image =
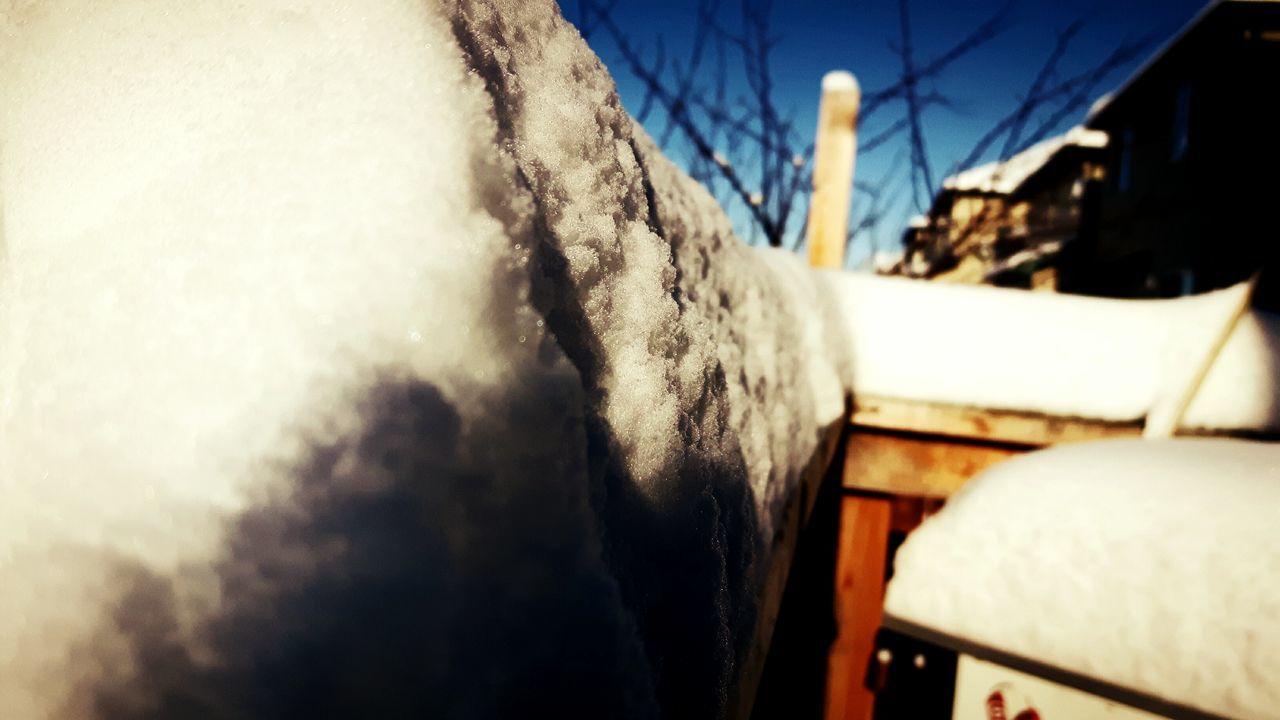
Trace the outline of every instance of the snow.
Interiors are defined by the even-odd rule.
[[[961,172],[944,180],[943,185],[944,189],[960,192],[972,192],[991,193],[1006,195],[1014,192],[1062,149],[1073,146],[1092,148],[1105,148],[1109,140],[1106,132],[1075,126],[1065,134],[1044,140],[1007,159],[986,164]]]
[[[837,70],[839,71],[830,71],[823,76],[821,84],[822,90],[826,92],[853,93],[855,95],[860,93],[860,88],[854,75],[847,71]]]
[[[1275,531],[1276,508],[1280,506],[1280,446],[1220,438],[1110,441],[1069,445],[1025,455],[995,466],[966,485],[943,510],[916,530],[898,552],[884,607],[888,616],[1208,712],[1239,718],[1273,717],[1280,695],[1273,673],[1280,664],[1280,534]]]
[[[1140,419],[1176,390],[1230,304],[1230,293],[1156,303],[1091,300],[812,271],[792,254],[747,249],[707,192],[673,166],[622,109],[609,74],[549,2],[271,0],[235,5],[212,2],[21,0],[0,4],[0,498],[0,717],[503,716],[715,717],[725,710],[756,624],[756,595],[799,477],[827,424],[841,421],[847,392],[1109,419]],[[1276,429],[1276,320],[1254,313],[1240,321],[1187,414],[1192,426]]]
[[[1244,284],[1204,295],[1164,300],[1122,300],[939,283],[848,273],[822,273],[821,278],[844,325],[856,395],[1112,421],[1135,421],[1168,409],[1171,399],[1184,389],[1245,290]],[[1280,359],[1280,317],[1252,310],[1237,323],[1183,417],[1182,428],[1219,431],[1280,432],[1280,388],[1276,366]]]
[[[1086,119],[1091,119],[1097,116],[1099,112],[1110,104],[1114,96],[1114,92],[1107,92],[1100,96],[1092,102],[1086,114]]]
[[[0,717],[263,716],[438,714],[442,716],[714,716],[722,711],[756,623],[755,599],[780,519],[824,425],[840,418],[850,370],[826,293],[794,258],[746,249],[710,196],[668,162],[621,108],[608,73],[549,2],[264,1],[252,3],[19,1],[0,5],[0,497]]]

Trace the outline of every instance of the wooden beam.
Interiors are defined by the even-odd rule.
[[[890,531],[908,534],[916,529],[924,520],[938,512],[945,503],[945,498],[916,496],[891,496],[892,507]]]
[[[851,424],[867,428],[875,428],[1032,447],[1117,437],[1137,437],[1142,431],[1140,422],[1121,423],[1008,411],[993,410],[913,401],[871,397],[856,397],[850,419]]]
[[[815,142],[813,173],[813,190],[810,198],[807,231],[810,264],[815,267],[842,268],[848,234],[848,219],[856,151],[856,124],[860,101],[860,89],[853,74],[843,71],[833,71],[824,75]]]
[[[888,537],[892,513],[891,502],[888,498],[850,493],[842,498],[842,503],[836,573],[836,603],[837,637],[829,657],[825,714],[826,720],[871,720],[875,695],[864,687],[864,680],[880,619],[883,599]]]
[[[845,459],[843,482],[845,489],[928,498],[943,498],[953,493],[976,474],[996,463],[1025,451],[1024,447],[1008,446],[915,436],[909,434],[867,430],[851,434]]]

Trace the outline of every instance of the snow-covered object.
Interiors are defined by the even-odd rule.
[[[822,273],[822,278],[838,309],[850,347],[855,397],[859,395],[1114,421],[1136,421],[1161,408],[1185,388],[1245,290],[1243,285],[1203,295],[1165,300],[1121,300],[936,283],[848,273]],[[1280,432],[1280,318],[1255,310],[1239,320],[1186,411],[1180,426],[1199,430]]]
[[[709,196],[668,162],[621,108],[609,75],[550,2],[359,0],[220,2],[21,0],[0,4],[0,623],[0,717],[715,717],[722,709],[755,624],[755,595],[778,519],[824,424],[839,418],[845,383],[816,288],[796,282],[796,260],[747,250]]]
[[[1007,159],[989,163],[967,170],[946,178],[943,183],[944,189],[961,192],[989,193],[1006,195],[1014,192],[1029,178],[1047,164],[1052,157],[1066,147],[1105,148],[1109,139],[1105,132],[1076,126],[1065,133],[1042,141]]]
[[[1113,440],[1062,446],[1003,462],[968,483],[940,512],[916,530],[898,552],[885,603],[886,615],[946,634],[1217,715],[1244,718],[1273,718],[1280,703],[1280,685],[1274,679],[1280,664],[1280,534],[1280,446],[1234,439]]]

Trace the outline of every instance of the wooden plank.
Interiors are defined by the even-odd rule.
[[[813,183],[806,228],[810,264],[815,267],[841,268],[848,236],[848,219],[856,150],[856,127],[861,91],[853,74],[843,71],[832,71],[823,77],[814,155]]]
[[[762,585],[755,636],[745,658],[735,688],[731,689],[731,706],[726,716],[745,720],[750,717],[768,653],[794,557],[796,543],[812,512],[822,480],[834,459],[845,424],[842,419],[826,428],[819,446],[801,476],[799,485],[788,501],[782,525],[776,536],[776,543],[769,553],[769,565]]]
[[[895,495],[890,498],[892,504],[891,525],[891,531],[907,534],[913,531],[926,519],[939,511],[945,503],[945,498],[914,496],[901,496]]]
[[[912,401],[870,397],[857,397],[849,421],[856,426],[905,431],[956,438],[976,439],[999,443],[1037,446],[1118,437],[1135,437],[1141,434],[1141,422],[1124,423],[1109,422],[1027,413],[994,410]]]
[[[838,633],[829,658],[825,715],[828,720],[870,720],[875,697],[863,684],[881,614],[884,589],[885,567],[892,510],[890,499],[850,493],[843,498],[836,572],[836,613]]]
[[[977,473],[996,463],[1026,451],[1023,446],[1007,446],[889,432],[865,430],[851,434],[848,441],[843,482],[846,489],[928,498],[938,498],[950,495]]]

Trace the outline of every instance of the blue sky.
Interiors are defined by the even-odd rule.
[[[935,89],[954,101],[953,108],[930,107],[923,116],[925,138],[937,182],[998,121],[1013,110],[1052,48],[1057,33],[1079,17],[1087,22],[1058,67],[1062,78],[1093,68],[1121,42],[1151,36],[1157,40],[1144,54],[1114,71],[1097,88],[1097,96],[1121,83],[1145,58],[1204,7],[1203,0],[1129,0],[1086,3],[1014,0],[1005,31],[996,39],[953,64],[925,89]],[[857,76],[865,94],[895,82],[902,65],[892,46],[898,40],[898,0],[848,0],[844,2],[776,1],[772,13],[772,30],[780,39],[772,62],[778,107],[792,115],[799,131],[809,141],[815,125],[820,78],[829,69],[848,69]],[[612,15],[637,46],[652,52],[661,36],[669,57],[679,57],[691,47],[695,1],[619,0]],[[1004,0],[945,1],[911,0],[910,13],[917,63],[936,57],[1005,4]],[[851,252],[850,266],[864,262],[872,250],[893,250],[908,219],[918,211],[904,191],[875,232],[860,237]],[[595,31],[587,38],[615,77],[624,104],[634,113],[643,99],[643,87],[628,71],[615,46],[603,32]],[[858,180],[878,181],[907,147],[904,136],[858,157]],[[860,131],[864,139],[903,115],[898,105],[880,110]],[[737,29],[739,0],[722,0],[722,22],[731,29]],[[730,216],[744,235],[749,224],[744,209],[730,205]],[[562,0],[565,16],[574,21],[580,17],[577,0]],[[855,222],[869,200],[855,194],[852,210]],[[1083,109],[1062,120],[1060,131],[1083,120]],[[740,74],[730,67],[730,94],[741,91]],[[645,124],[655,136],[663,126],[657,113]],[[672,148],[674,160],[683,161],[679,148]],[[984,159],[995,159],[999,143]]]

